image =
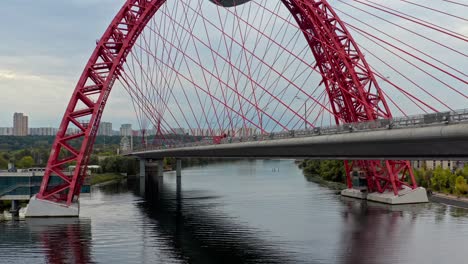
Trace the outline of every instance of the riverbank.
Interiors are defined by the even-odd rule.
[[[101,185],[105,183],[110,182],[119,181],[124,179],[128,176],[117,173],[104,173],[102,174],[95,174],[91,176],[91,183],[90,181],[91,186]]]
[[[462,208],[467,209],[468,209],[468,198],[464,197],[459,197],[454,195],[439,193],[433,193],[429,195],[429,199],[431,202],[435,202],[453,206]]]
[[[430,202],[443,204],[457,207],[461,208],[468,209],[468,197],[458,197],[454,195],[447,194],[441,193],[433,193],[428,195],[428,197]],[[342,190],[348,187],[343,183],[334,182],[325,180],[319,175],[308,175],[304,174],[304,176],[308,181],[316,183],[322,186],[326,187],[335,191],[338,193]]]
[[[313,174],[305,174],[304,172],[304,176],[307,180],[308,181],[313,182],[325,187],[329,188],[333,190],[340,191],[346,188],[346,185],[343,183],[338,182],[328,181],[324,179],[319,175]]]

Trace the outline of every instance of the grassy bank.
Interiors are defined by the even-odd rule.
[[[327,180],[326,180],[322,177],[320,175],[314,174],[315,175],[308,174],[304,174],[305,177],[308,181],[316,183],[322,186],[324,186],[330,189],[340,191],[344,189],[346,189],[346,185],[342,182],[335,182]]]
[[[124,176],[118,173],[104,173],[100,174],[93,174],[91,177],[91,185],[94,185],[106,182],[113,181],[121,180],[126,178],[128,176]]]
[[[302,169],[305,176],[308,177],[319,178],[325,181],[332,182],[340,183],[344,183],[345,179],[345,174],[344,165],[342,161],[336,160],[305,160],[298,162],[298,166]]]

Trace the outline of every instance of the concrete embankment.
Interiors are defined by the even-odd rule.
[[[441,203],[458,207],[468,209],[468,198],[459,197],[451,195],[445,194],[436,193],[432,193],[429,197],[429,201],[434,202]]]

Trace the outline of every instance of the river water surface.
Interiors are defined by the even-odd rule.
[[[437,263],[468,263],[465,250],[468,243],[468,210],[434,203],[394,207],[341,198],[331,190],[308,181],[294,163],[288,160],[233,161],[183,169],[181,192],[177,191],[175,174],[171,172],[165,174],[160,194],[144,200],[139,195],[138,182],[131,181],[94,188],[90,197],[81,197],[81,215],[79,219],[32,219],[25,221],[0,223],[0,263],[207,263]]]

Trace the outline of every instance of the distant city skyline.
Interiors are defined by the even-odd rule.
[[[20,112],[12,112],[13,119],[7,124],[0,124],[0,136],[25,136],[29,135],[42,136],[53,136],[57,134],[59,126],[44,126],[30,127],[29,122],[34,120],[24,113]],[[118,135],[122,136],[121,130],[112,130],[113,123],[104,121],[100,123],[98,135],[104,135],[109,136]],[[128,124],[121,124],[119,125],[129,126],[130,132],[128,132],[123,136],[132,134],[134,130],[132,130],[132,125],[127,123]],[[72,131],[77,129],[70,128],[67,130]]]
[[[75,1],[5,1],[2,7],[6,10],[16,10],[16,12],[5,12],[0,19],[0,29],[3,34],[0,46],[0,88],[3,92],[0,101],[0,127],[9,127],[11,117],[10,110],[20,105],[22,111],[30,116],[29,127],[58,127],[73,90],[96,44],[96,40],[99,39],[121,6],[124,1],[99,0]],[[131,101],[124,89],[113,89],[104,112],[103,120],[116,124],[120,123],[124,120],[135,128],[139,126],[131,106]],[[459,34],[468,34],[468,28],[465,22],[456,22],[451,25]],[[443,25],[445,21],[439,16],[435,16],[432,22]],[[38,31],[34,26],[39,20],[42,30]],[[10,23],[19,19],[17,14],[21,14],[21,23]],[[424,85],[433,86],[432,82],[426,80]],[[456,102],[462,99],[454,97],[449,100]],[[452,10],[462,15],[463,9]],[[28,36],[32,41],[25,41],[24,36]],[[453,62],[460,65],[460,59]],[[393,5],[402,5],[401,1]],[[416,10],[412,15],[419,15]],[[341,3],[335,3],[339,8]]]
[[[55,136],[58,131],[58,127],[50,126],[28,127],[28,123],[31,119],[24,113],[15,112],[13,115],[12,126],[7,126],[0,124],[0,136]],[[258,134],[258,129],[251,127],[243,128],[245,127],[239,127],[239,128],[219,130],[221,129],[199,128],[170,128],[170,130],[162,133],[187,134],[195,136],[208,136],[226,133],[229,136],[239,136],[244,137]],[[98,135],[105,136],[117,136],[126,137],[134,135],[142,136],[143,135],[149,136],[158,134],[156,128],[152,127],[144,129],[136,128],[135,130],[131,123],[121,123],[117,131],[113,129],[113,122],[101,121],[99,126]],[[75,128],[70,128],[67,130],[70,134],[79,131]]]

